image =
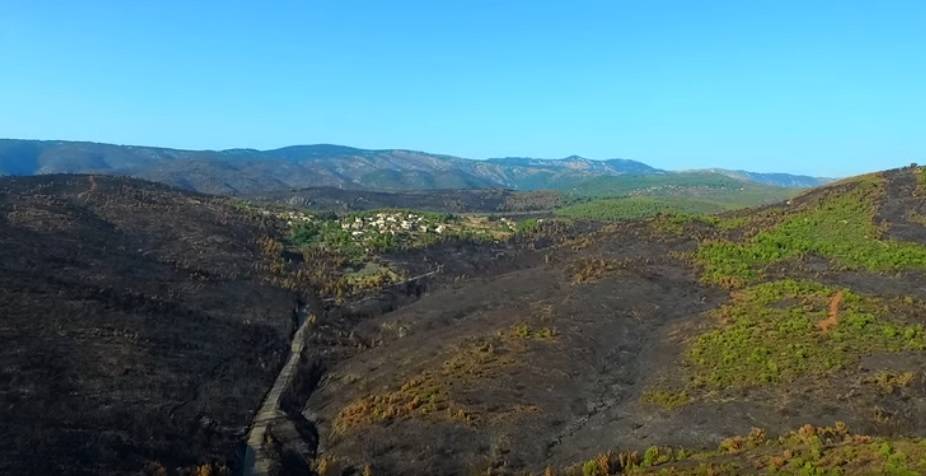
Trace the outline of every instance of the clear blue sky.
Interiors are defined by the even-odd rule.
[[[91,1],[2,0],[0,10],[0,137],[86,140],[189,148],[270,147],[323,142],[374,148],[410,148],[477,158],[509,155],[551,157],[577,154],[593,158],[625,157],[672,169],[712,166],[839,176],[926,160],[926,1],[783,0],[493,1],[484,0],[180,1]]]

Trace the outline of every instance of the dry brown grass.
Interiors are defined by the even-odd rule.
[[[767,440],[767,432],[763,429],[757,428],[753,428],[747,436],[736,436],[725,439],[720,443],[720,449],[725,452],[732,453],[736,453],[743,450],[755,448],[764,444]]]
[[[844,300],[844,292],[840,289],[831,299],[828,308],[828,313],[827,318],[818,322],[817,325],[821,332],[825,334],[838,326],[839,322],[840,307]]]
[[[569,267],[568,272],[571,276],[571,281],[573,285],[589,284],[600,280],[610,273],[621,268],[621,264],[617,261],[603,258],[584,258],[576,261]]]
[[[466,386],[480,380],[492,378],[518,363],[517,356],[527,351],[531,342],[549,343],[555,339],[556,331],[547,327],[534,329],[526,324],[519,324],[488,337],[470,339],[460,346],[437,367],[423,370],[407,380],[397,389],[378,394],[372,394],[351,402],[340,411],[335,421],[334,428],[336,432],[344,432],[359,425],[372,424],[387,424],[392,421],[410,418],[427,418],[475,425],[485,421],[494,421],[513,418],[520,415],[539,412],[541,408],[528,404],[520,404],[486,413],[459,403],[452,398],[451,383],[456,388]]]
[[[879,388],[880,392],[887,395],[892,394],[901,389],[909,387],[915,381],[915,376],[914,372],[905,372],[897,373],[890,371],[880,371],[870,378],[864,380],[863,383],[871,384],[875,385]]]

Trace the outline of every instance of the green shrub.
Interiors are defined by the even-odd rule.
[[[691,402],[691,398],[688,392],[684,390],[675,391],[660,389],[651,389],[644,392],[641,398],[644,402],[659,406],[665,409],[672,410],[684,406]]]
[[[734,388],[789,382],[803,375],[822,375],[843,367],[868,353],[926,349],[923,325],[901,323],[886,317],[887,309],[877,300],[843,290],[844,300],[839,313],[839,323],[831,332],[822,333],[817,324],[827,318],[830,299],[840,290],[808,281],[783,280],[758,285],[739,291],[730,303],[715,311],[715,316],[722,324],[695,340],[686,356],[694,371],[696,385],[715,389]]]
[[[607,476],[606,474],[602,475],[600,474],[597,462],[594,460],[589,460],[584,463],[582,468],[582,472],[583,476]]]
[[[540,228],[540,222],[536,219],[531,218],[519,221],[516,226],[516,233],[521,234],[528,234],[537,232]]]
[[[741,287],[757,280],[768,265],[811,254],[828,258],[837,265],[849,269],[862,269],[870,271],[894,271],[926,268],[926,245],[882,239],[880,229],[874,224],[876,203],[883,193],[883,181],[872,178],[858,180],[850,191],[833,194],[801,211],[789,214],[777,224],[757,234],[745,243],[718,241],[705,243],[696,253],[696,259],[703,269],[703,278],[706,282],[733,287]]]

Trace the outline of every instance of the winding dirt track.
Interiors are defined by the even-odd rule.
[[[278,375],[274,383],[254,417],[247,438],[247,445],[242,474],[246,476],[271,476],[277,463],[277,455],[269,447],[269,430],[273,424],[287,422],[289,418],[281,407],[281,398],[285,389],[289,387],[297,373],[300,356],[305,346],[306,336],[310,327],[310,319],[306,319],[305,310],[300,308],[300,324],[292,339],[289,357],[287,362]]]

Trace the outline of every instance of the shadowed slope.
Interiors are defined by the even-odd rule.
[[[241,214],[225,201],[130,179],[86,176],[47,176],[0,179],[0,327],[0,398],[4,423],[0,436],[0,472],[7,474],[122,474],[161,464],[169,468],[219,461],[231,462],[252,415],[285,356],[297,295],[269,284],[255,266],[262,259],[258,239],[274,232],[273,223]]]

